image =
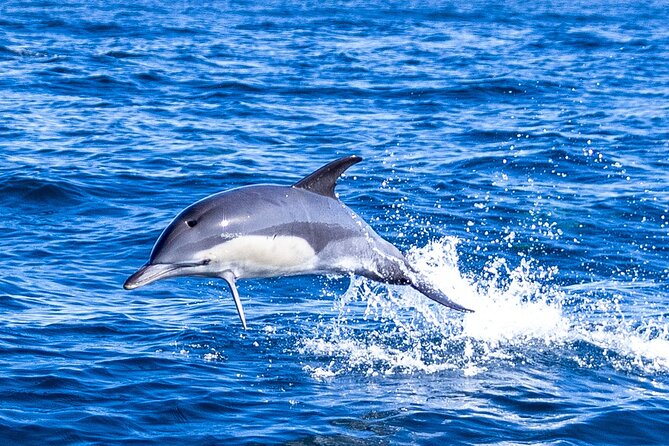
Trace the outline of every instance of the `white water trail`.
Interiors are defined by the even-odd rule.
[[[494,367],[523,365],[548,352],[555,361],[572,363],[577,367],[602,367],[608,365],[618,369],[640,371],[644,373],[669,372],[669,323],[661,316],[641,318],[625,317],[617,299],[573,299],[570,291],[553,284],[558,269],[541,267],[534,261],[522,257],[514,268],[504,258],[493,258],[479,274],[460,272],[456,238],[447,237],[408,252],[409,259],[415,267],[426,274],[452,299],[476,311],[465,314],[457,313],[434,303],[410,288],[381,286],[360,278],[352,278],[348,291],[336,301],[337,316],[318,325],[316,332],[302,342],[301,352],[319,357],[319,362],[306,365],[305,369],[317,380],[352,372],[375,376],[381,374],[435,373],[446,370],[459,370],[466,376],[473,376]]]

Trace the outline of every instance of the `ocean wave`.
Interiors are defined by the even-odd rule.
[[[42,204],[46,204],[50,206],[73,206],[82,203],[88,195],[85,189],[81,186],[75,183],[60,179],[48,179],[36,177],[27,177],[23,175],[9,175],[4,177],[0,181],[0,192],[1,200],[16,204],[30,204],[35,205]]]
[[[464,315],[436,306],[413,291],[374,285],[363,279],[353,279],[348,290],[338,302],[339,316],[323,323],[307,338],[302,340],[300,350],[303,354],[332,358],[328,365],[306,365],[305,370],[318,380],[353,373],[361,373],[369,376],[424,373],[430,374],[456,370],[466,376],[473,376],[491,369],[521,366],[536,362],[551,361],[572,363],[576,368],[609,367],[617,370],[647,374],[669,373],[669,325],[661,316],[641,319],[624,317],[627,312],[617,300],[608,303],[599,299],[595,308],[584,302],[574,305],[572,295],[554,282],[558,269],[542,267],[524,257],[515,268],[504,258],[494,258],[477,274],[460,272],[456,238],[444,238],[410,253],[413,265],[430,276],[452,298],[475,311]],[[350,306],[358,301],[366,305],[362,317],[351,316]]]
[[[669,233],[667,133],[666,2],[493,2],[452,5],[324,1],[315,6],[282,2],[189,4],[138,0],[71,2],[5,2],[1,8],[0,189],[2,276],[0,280],[0,363],[3,373],[0,437],[6,444],[231,443],[489,444],[493,443],[666,444],[669,363],[667,237]],[[121,285],[146,260],[159,233],[184,206],[217,191],[259,182],[290,184],[334,158],[351,154],[366,158],[337,186],[343,200],[455,299],[477,310],[465,315],[446,310],[411,289],[381,285],[357,278],[300,277],[238,281],[250,328],[243,331],[224,280],[175,277],[129,293]]]

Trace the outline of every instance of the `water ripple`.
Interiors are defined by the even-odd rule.
[[[4,269],[0,282],[0,365],[3,371],[0,436],[7,444],[174,444],[191,443],[314,444],[532,443],[664,444],[667,425],[669,199],[667,188],[668,36],[664,3],[529,3],[408,4],[401,2],[302,5],[287,3],[159,4],[153,0],[123,1],[111,5],[96,2],[9,1],[0,5],[0,225]],[[229,292],[221,281],[191,277],[166,281],[129,293],[122,289],[123,280],[146,260],[153,242],[174,215],[190,203],[221,190],[257,183],[290,184],[334,158],[354,153],[366,159],[339,181],[339,196],[455,298],[478,310],[465,316],[442,310],[409,290],[346,277],[306,277],[239,281],[250,329],[241,331]]]

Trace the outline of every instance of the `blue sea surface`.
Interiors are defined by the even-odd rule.
[[[548,1],[389,2],[187,1],[7,1],[0,2],[0,439],[2,445],[193,444],[383,445],[388,444],[608,444],[669,444],[669,16],[666,2]],[[154,241],[175,215],[192,202],[222,190],[257,183],[291,184],[333,159],[353,154],[364,157],[339,181],[338,196],[454,299],[476,311],[468,315],[448,310],[407,287],[381,285],[361,278],[311,276],[239,281],[249,329],[243,331],[227,286],[220,279],[184,278],[161,281],[131,292],[121,288],[125,279],[147,260]]]

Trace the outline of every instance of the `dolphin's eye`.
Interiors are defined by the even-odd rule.
[[[188,226],[192,228],[193,227],[198,223],[197,220],[187,220],[186,223]]]

